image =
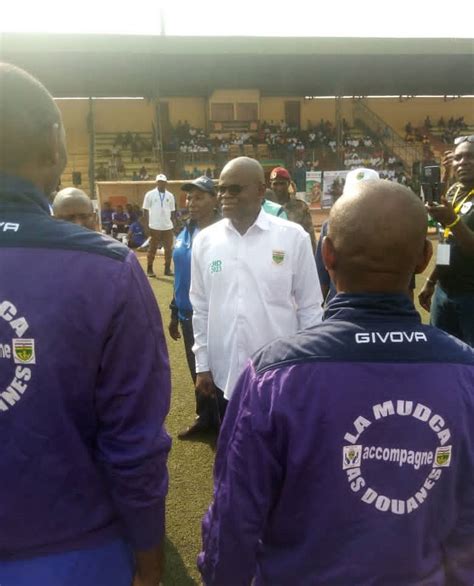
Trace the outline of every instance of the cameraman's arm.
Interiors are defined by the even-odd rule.
[[[438,270],[436,266],[426,280],[424,285],[418,296],[418,300],[422,308],[429,312],[431,307],[431,301],[435,288],[436,283],[438,279]]]
[[[474,256],[474,233],[468,226],[465,222],[460,221],[450,230],[455,238],[458,245],[463,253],[470,256]]]
[[[449,203],[445,197],[442,197],[440,205],[427,204],[427,210],[430,215],[444,227],[448,227],[460,248],[463,253],[470,256],[474,256],[474,233],[469,227],[455,212],[451,203]]]
[[[453,150],[448,150],[444,152],[443,160],[441,164],[442,170],[441,179],[441,183],[444,183],[448,188],[451,184],[452,180],[452,172]]]

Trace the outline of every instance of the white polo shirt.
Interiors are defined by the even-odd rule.
[[[238,232],[229,219],[224,219],[206,228],[197,235],[193,245],[192,256],[190,299],[193,307],[194,350],[197,372],[211,371],[215,384],[224,391],[225,398],[230,399],[234,386],[248,359],[260,347],[278,337],[290,335],[319,323],[322,318],[322,296],[309,236],[298,224],[272,216],[262,210],[254,223],[243,236]]]
[[[171,212],[175,211],[176,208],[174,195],[170,191],[159,192],[157,188],[156,188],[146,193],[143,204],[143,209],[149,211],[149,228],[156,230],[169,230],[173,229],[173,223],[171,219]]]

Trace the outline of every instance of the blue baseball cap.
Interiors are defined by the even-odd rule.
[[[216,195],[216,191],[214,183],[212,179],[204,175],[198,178],[191,182],[186,183],[182,185],[181,190],[188,192],[192,190],[193,188],[197,188],[202,191],[209,193],[212,195]]]

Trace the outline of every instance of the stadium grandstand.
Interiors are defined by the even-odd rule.
[[[447,142],[457,132],[472,133],[474,128],[474,84],[472,74],[472,40],[453,39],[263,38],[194,38],[129,36],[35,35],[4,34],[2,44],[3,59],[30,70],[51,89],[62,112],[68,137],[69,161],[61,182],[65,186],[80,185],[94,197],[96,181],[122,183],[150,180],[160,170],[173,180],[183,180],[206,173],[214,178],[229,159],[243,154],[259,159],[267,172],[279,164],[291,169],[298,191],[305,191],[306,171],[348,169],[363,165],[377,169],[382,175],[416,187],[420,163],[440,159]]]

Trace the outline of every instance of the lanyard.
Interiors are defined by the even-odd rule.
[[[162,193],[163,192],[158,192],[159,194],[161,205],[162,209],[163,208],[163,204],[165,200],[166,194],[166,192]]]
[[[457,190],[453,197],[452,204],[455,213],[457,216],[463,206],[474,194],[474,189],[468,192],[466,196],[456,206],[456,201],[459,194],[461,190],[461,186],[458,186]],[[444,239],[448,238],[452,231],[448,228],[446,228],[443,233]]]

